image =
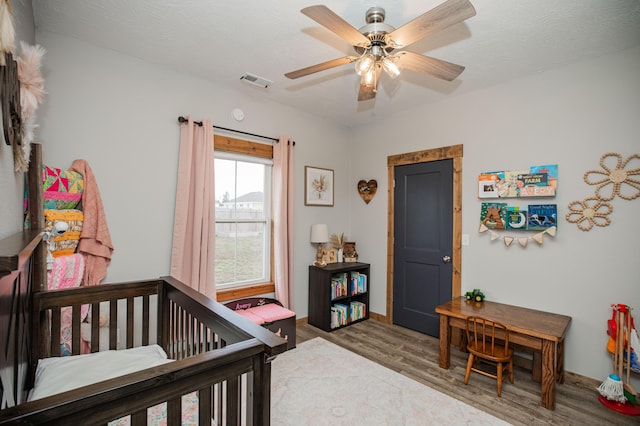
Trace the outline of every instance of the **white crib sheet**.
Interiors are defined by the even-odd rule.
[[[172,361],[158,344],[122,350],[112,350],[82,355],[48,358],[39,360],[37,365],[34,388],[30,391],[28,399],[29,401],[89,385],[97,382],[128,374]]]

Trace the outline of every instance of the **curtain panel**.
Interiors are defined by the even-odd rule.
[[[201,125],[195,124],[191,116],[187,116],[187,122],[180,125],[180,144],[173,237],[170,274],[174,277],[207,296],[216,300],[214,257],[215,250],[214,159],[213,124],[208,120],[203,120]]]
[[[293,139],[282,137],[273,145],[274,175],[274,189],[273,194],[274,216],[274,270],[275,292],[276,299],[289,309],[294,311],[293,282],[293,237],[294,211],[293,194],[294,178],[293,174],[294,156],[294,143]]]

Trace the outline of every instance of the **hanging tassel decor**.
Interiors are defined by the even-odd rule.
[[[10,0],[0,0],[0,66],[6,65],[5,53],[13,53],[15,49],[15,31],[13,23],[12,7],[11,6]]]

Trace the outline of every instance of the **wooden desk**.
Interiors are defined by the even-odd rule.
[[[555,409],[555,382],[564,383],[564,339],[572,317],[488,301],[479,303],[467,301],[463,296],[436,307],[435,311],[440,315],[440,353],[439,364],[441,368],[449,369],[450,365],[451,327],[466,329],[466,318],[474,315],[486,317],[502,323],[510,330],[510,342],[530,348],[540,353],[542,358],[541,389],[542,406],[548,409]]]

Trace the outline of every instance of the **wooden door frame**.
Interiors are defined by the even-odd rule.
[[[387,246],[387,289],[386,322],[393,323],[393,300],[394,234],[395,170],[396,166],[408,165],[447,159],[453,159],[453,227],[452,232],[453,236],[452,271],[452,297],[461,296],[461,234],[462,212],[462,166],[463,144],[439,148],[396,155],[387,156],[388,176],[388,223]]]

